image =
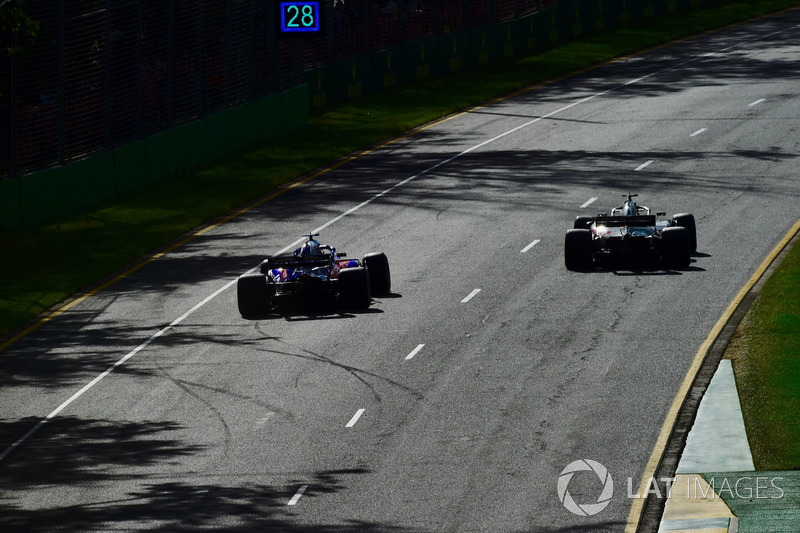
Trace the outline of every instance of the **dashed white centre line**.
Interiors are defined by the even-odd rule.
[[[540,242],[540,241],[541,240],[537,239],[533,241],[521,250],[520,253],[525,253]]]
[[[581,208],[585,208],[587,207],[596,201],[597,199],[596,197],[593,197],[579,207]]]
[[[749,104],[748,103],[748,107],[752,107],[761,103],[765,101],[765,99],[763,98],[758,100],[757,100]]]
[[[405,358],[405,360],[409,360],[413,358],[414,356],[420,352],[425,345],[426,344],[419,344],[416,348],[409,353]]]
[[[308,485],[301,485],[295,494],[289,501],[286,505],[292,506],[296,505],[300,498],[308,487]]]
[[[701,128],[690,135],[690,137],[693,137],[698,135],[706,131],[708,129],[706,128]]]
[[[644,163],[638,166],[635,170],[636,171],[642,170],[654,162],[654,160],[649,160]]]
[[[365,410],[365,409],[362,408],[357,410],[355,414],[347,424],[346,427],[349,428],[354,426],[361,416]]]
[[[466,303],[469,301],[482,290],[480,289],[474,289],[470,294],[463,299],[462,298],[461,303]]]

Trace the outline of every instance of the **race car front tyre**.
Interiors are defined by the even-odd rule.
[[[567,231],[565,238],[565,264],[567,269],[575,271],[587,270],[591,268],[592,264],[592,237],[590,229],[572,229]]]
[[[238,309],[241,315],[246,318],[254,318],[266,315],[269,311],[270,305],[270,300],[267,279],[263,274],[247,274],[239,277],[237,281],[237,293]]]
[[[687,229],[689,234],[690,248],[692,253],[696,252],[697,248],[696,223],[693,214],[676,214],[674,218],[676,225]]]
[[[686,227],[674,226],[663,229],[661,236],[661,245],[662,259],[666,266],[674,268],[687,268],[690,264],[691,251],[690,234]]]
[[[596,219],[592,216],[577,216],[573,224],[573,229],[590,229],[592,224],[594,224]]]
[[[369,308],[371,301],[369,274],[365,267],[353,267],[340,270],[338,277],[338,289],[339,301],[342,306],[353,309],[365,309]]]
[[[367,268],[369,276],[371,294],[378,295],[385,295],[390,293],[391,289],[391,278],[388,260],[384,253],[371,253],[364,256],[362,263]]]

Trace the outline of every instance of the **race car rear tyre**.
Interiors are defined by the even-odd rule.
[[[595,217],[591,216],[578,216],[575,220],[573,226],[574,229],[590,229],[591,225],[595,223]]]
[[[695,217],[691,214],[678,214],[673,217],[677,226],[684,227],[688,230],[691,251],[692,253],[696,252],[697,248],[696,226]]]
[[[263,316],[269,312],[270,306],[270,300],[267,279],[263,274],[247,274],[239,277],[237,281],[237,293],[238,309],[242,317],[249,318]]]
[[[567,231],[565,238],[565,264],[567,269],[576,271],[587,270],[591,268],[592,264],[592,237],[590,229],[572,229]]]
[[[663,229],[661,236],[661,245],[662,259],[666,266],[676,268],[685,268],[690,265],[691,249],[689,232],[686,227],[674,226]]]
[[[384,253],[371,253],[364,256],[362,263],[367,268],[369,276],[371,294],[378,295],[385,295],[390,293],[391,289],[391,278],[388,260]]]
[[[367,309],[371,303],[371,299],[369,274],[366,268],[362,267],[354,267],[341,270],[338,276],[338,287],[339,301],[342,306],[353,309]]]

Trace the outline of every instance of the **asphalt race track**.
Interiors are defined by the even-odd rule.
[[[544,532],[623,531],[631,505],[627,478],[636,491],[667,411],[695,353],[723,310],[770,250],[800,216],[800,11],[796,10],[620,61],[452,118],[339,167],[197,237],[47,323],[0,354],[0,531],[162,530],[431,532],[438,531]],[[301,234],[325,226],[320,239],[355,257],[382,250],[391,260],[393,294],[363,313],[310,313],[252,321],[238,316],[234,280],[266,256],[292,246]],[[654,211],[689,212],[697,217],[699,246],[689,269],[570,272],[564,268],[563,239],[575,216],[611,210],[629,190]],[[615,486],[607,507],[588,517],[571,513],[560,502],[556,484],[564,467],[583,458],[606,466]],[[568,492],[578,504],[595,504],[603,486],[593,472],[577,472]]]

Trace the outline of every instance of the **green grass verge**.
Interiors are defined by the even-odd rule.
[[[766,283],[739,327],[731,353],[746,428],[756,470],[800,470],[800,311],[800,246],[794,246]]]
[[[596,34],[537,55],[513,59],[355,99],[314,114],[309,126],[202,170],[190,172],[127,195],[102,208],[42,227],[4,233],[0,242],[0,280],[0,336],[5,335],[48,308],[195,227],[294,178],[326,165],[341,157],[435,119],[501,95],[614,58],[725,25],[800,4],[797,0],[765,0],[750,2],[721,1],[709,8],[633,23],[621,28]]]

